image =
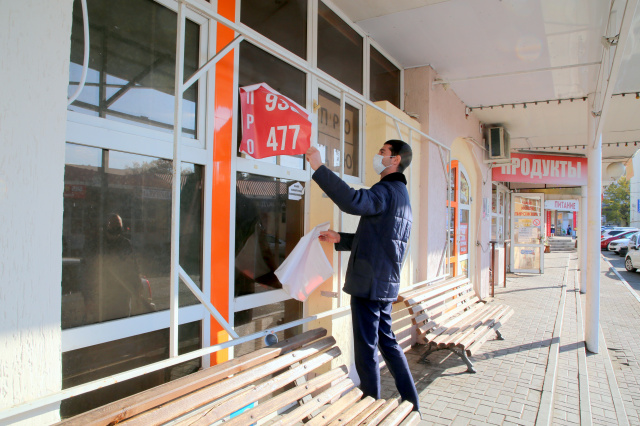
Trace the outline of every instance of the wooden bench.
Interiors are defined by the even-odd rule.
[[[382,425],[417,425],[421,417],[409,402],[399,403],[398,399],[376,400],[370,397],[362,398],[362,393],[348,377],[348,371],[344,365],[317,375],[310,373],[341,355],[333,337],[327,337],[325,329],[315,329],[267,347],[112,403],[63,421],[58,425],[154,425],[170,423],[177,425],[209,425],[219,421],[231,425],[250,425],[258,422],[262,425],[289,425],[304,422],[310,426],[351,424]]]
[[[476,372],[469,358],[473,355],[494,331],[498,339],[503,340],[502,335],[498,329],[510,318],[514,311],[508,306],[492,302],[488,303],[478,298],[468,278],[455,278],[434,285],[408,291],[399,295],[399,300],[404,302],[412,316],[412,323],[417,333],[417,342],[427,345],[427,349],[421,358],[421,362],[426,363],[428,355],[434,351],[447,349],[458,355],[468,367],[467,372],[472,373]]]

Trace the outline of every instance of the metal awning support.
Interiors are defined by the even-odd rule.
[[[639,0],[627,0],[624,9],[619,31],[617,35],[617,43],[609,45],[603,48],[603,57],[598,78],[596,93],[600,95],[595,97],[592,106],[596,124],[595,139],[590,142],[595,149],[598,140],[598,135],[602,134],[612,96],[616,85],[623,57],[625,47],[632,27],[632,23]],[[611,49],[615,49],[612,60],[604,60],[610,58]],[[604,37],[609,36],[606,33]]]

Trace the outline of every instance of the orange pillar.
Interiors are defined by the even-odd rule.
[[[212,209],[212,223],[211,230],[212,234],[211,265],[211,302],[225,319],[230,319],[229,304],[229,264],[232,260],[229,254],[230,205],[231,199],[231,176],[233,112],[234,94],[233,88],[234,74],[234,52],[230,52],[217,63],[215,74],[215,124],[213,152],[213,167],[212,198],[214,205]],[[219,51],[234,39],[234,32],[221,24],[217,24],[216,50]],[[218,13],[224,17],[235,22],[236,0],[218,0]],[[228,335],[213,317],[211,323],[211,345],[228,341]],[[228,360],[228,350],[222,350],[212,355],[211,364],[216,364]]]

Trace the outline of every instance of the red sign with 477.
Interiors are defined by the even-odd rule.
[[[239,150],[256,159],[279,155],[295,155],[304,154],[310,146],[312,127],[309,113],[295,102],[277,92],[264,83],[240,88],[240,92],[242,116],[242,141]]]

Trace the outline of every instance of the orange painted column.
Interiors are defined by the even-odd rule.
[[[213,202],[211,234],[211,302],[225,319],[229,319],[231,314],[229,310],[229,264],[232,260],[229,254],[229,232],[231,221],[230,215],[231,189],[231,176],[233,114],[234,93],[233,89],[234,67],[234,52],[232,51],[217,63],[215,74],[215,124],[213,152],[213,167],[212,198]],[[234,39],[234,31],[221,24],[217,24],[216,50],[219,51]],[[236,0],[218,0],[218,13],[224,17],[235,22]],[[211,344],[213,345],[227,341],[229,336],[213,317],[211,323]],[[211,364],[215,364],[226,361],[228,357],[228,350],[222,350],[212,355]]]

